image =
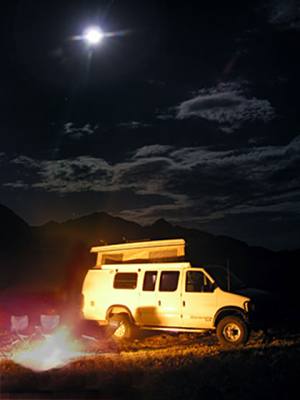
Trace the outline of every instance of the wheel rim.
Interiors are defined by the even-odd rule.
[[[227,341],[234,342],[238,341],[241,337],[242,333],[242,331],[239,325],[235,323],[231,322],[231,323],[226,324],[224,328],[223,329],[223,335]]]
[[[121,338],[125,336],[126,332],[126,327],[124,323],[125,322],[121,322],[120,324],[114,333],[114,337],[115,336],[119,338]]]

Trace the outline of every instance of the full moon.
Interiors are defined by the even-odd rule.
[[[84,40],[90,45],[95,45],[99,44],[102,40],[104,36],[104,35],[101,29],[97,27],[91,27],[86,29],[83,35]]]

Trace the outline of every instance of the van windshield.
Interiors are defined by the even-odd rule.
[[[222,290],[227,291],[231,291],[233,292],[241,289],[246,287],[246,285],[235,275],[224,267],[219,265],[206,265],[205,268],[215,281],[216,283]]]

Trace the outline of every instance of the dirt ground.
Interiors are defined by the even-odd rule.
[[[160,334],[146,333],[133,342],[119,345],[109,340],[90,343],[86,345],[87,354],[74,360],[63,367],[43,372],[36,372],[18,365],[5,356],[0,359],[0,398],[4,399],[7,393],[24,399],[29,392],[32,398],[56,398],[65,399],[69,398],[126,399],[207,399],[287,399],[296,397],[293,392],[299,388],[300,366],[300,331],[275,331],[266,336],[261,332],[253,332],[247,345],[240,348],[226,349],[219,345],[214,335],[204,334]]]

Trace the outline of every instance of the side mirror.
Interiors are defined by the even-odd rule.
[[[214,292],[218,287],[216,283],[217,282],[215,282],[211,284],[212,292]]]
[[[217,287],[216,283],[213,283],[209,281],[210,282],[203,287],[204,288],[203,292],[210,293],[214,292]]]

